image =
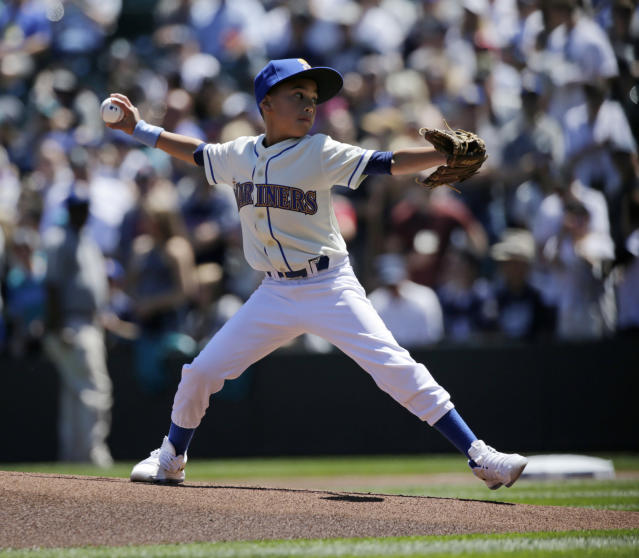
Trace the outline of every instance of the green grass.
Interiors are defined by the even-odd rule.
[[[411,455],[409,456],[379,456],[288,458],[258,458],[209,460],[191,459],[188,464],[188,480],[198,481],[249,478],[326,476],[359,475],[388,475],[441,473],[450,472],[466,472],[468,468],[464,459],[458,456],[444,455],[425,456]],[[127,478],[134,463],[130,463],[118,463],[111,469],[102,469],[82,464],[36,463],[0,464],[0,470],[8,470],[105,476]],[[639,456],[636,467],[639,471]]]
[[[434,484],[416,485],[413,478],[401,484],[402,475],[468,472],[465,461],[457,456],[397,456],[363,457],[193,460],[188,464],[188,480],[225,482],[235,480],[264,482],[269,479],[321,477],[325,485],[330,485],[331,478],[347,476],[358,477],[358,484],[351,491],[423,495],[437,497],[489,500],[529,504],[574,506],[604,509],[639,511],[639,479],[540,481],[522,480],[513,487],[493,492],[486,489],[480,482],[464,484]],[[85,558],[180,557],[187,558],[210,557],[349,557],[419,557],[448,557],[452,556],[489,557],[631,557],[639,556],[639,530],[617,530],[493,535],[277,541],[218,543],[201,543],[174,545],[96,548],[13,550],[0,551],[0,556],[10,558]],[[84,465],[54,463],[45,464],[32,463],[28,464],[0,464],[0,470],[8,470],[127,478],[133,463],[118,463],[112,469],[104,470]],[[639,471],[639,455],[601,455],[613,461],[617,472]],[[387,486],[378,483],[377,475],[390,476],[397,475],[400,482]]]
[[[194,458],[188,462],[188,481],[209,481],[229,479],[241,479],[279,477],[311,477],[397,475],[450,473],[469,472],[466,462],[460,455],[410,455],[386,456],[261,458],[229,459],[206,460]],[[134,462],[120,462],[110,469],[101,469],[89,465],[66,463],[20,463],[0,464],[0,470],[13,470],[18,471],[100,476],[127,478]],[[627,454],[600,456],[613,461],[616,471],[639,471],[639,455]]]
[[[489,492],[481,485],[442,485],[387,487],[379,486],[358,488],[362,492],[377,492],[389,494],[420,495],[433,497],[475,499],[477,500],[494,499],[504,502],[541,505],[571,506],[598,509],[639,511],[639,480],[580,480],[534,481],[523,479],[510,489],[501,489],[497,492]]]
[[[167,558],[171,557],[192,558],[246,558],[259,556],[267,558],[374,557],[398,558],[403,557],[419,557],[440,558],[461,555],[468,557],[544,558],[577,556],[581,557],[636,557],[639,550],[639,530],[616,530],[612,531],[575,531],[554,533],[412,537],[401,537],[346,539],[274,541],[258,542],[202,543],[124,547],[97,547],[73,549],[8,550],[0,554],[9,558]]]

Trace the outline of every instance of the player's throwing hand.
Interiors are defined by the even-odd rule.
[[[115,130],[120,130],[130,135],[131,135],[140,119],[139,111],[125,95],[117,93],[114,93],[110,95],[112,102],[123,110],[124,115],[122,119],[116,122],[110,123],[105,123],[106,126]]]

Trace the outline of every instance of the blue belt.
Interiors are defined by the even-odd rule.
[[[277,271],[277,276],[281,278],[287,278],[291,279],[298,278],[303,278],[308,276],[308,271],[304,268],[299,270],[294,271],[282,272]],[[316,262],[316,267],[317,271],[321,271],[327,269],[329,266],[329,256],[324,255],[312,260]],[[266,272],[269,277],[275,277],[275,272]]]

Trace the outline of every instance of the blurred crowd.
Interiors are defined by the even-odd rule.
[[[161,386],[157,363],[170,354],[193,355],[237,309],[262,279],[243,259],[237,207],[230,187],[206,184],[204,173],[106,128],[99,117],[100,102],[112,92],[126,93],[148,122],[210,142],[222,142],[264,131],[253,95],[253,77],[269,59],[293,57],[336,68],[345,76],[342,94],[320,106],[315,129],[341,141],[384,151],[422,144],[420,126],[472,129],[486,140],[489,156],[480,174],[459,186],[461,194],[444,187],[429,192],[412,177],[370,177],[357,191],[334,190],[334,208],[354,266],[374,304],[400,342],[414,347],[440,342],[484,342],[488,340],[595,339],[639,329],[639,190],[637,152],[639,133],[639,11],[636,0],[347,0],[269,1],[237,0],[0,0],[0,347],[15,358],[39,346],[47,330],[47,272],[57,251],[49,248],[58,228],[68,226],[70,201],[86,190],[91,204],[83,233],[91,236],[103,255],[107,293],[98,318],[109,334],[109,346],[128,342],[135,346],[137,377],[152,390]],[[331,350],[311,337],[299,341],[308,350]]]

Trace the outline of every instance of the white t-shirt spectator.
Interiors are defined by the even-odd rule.
[[[429,288],[404,279],[398,286],[399,296],[395,296],[388,287],[380,287],[369,294],[369,299],[380,316],[395,338],[401,345],[412,346],[421,346],[435,343],[443,338],[443,319],[441,306],[435,292]]]

